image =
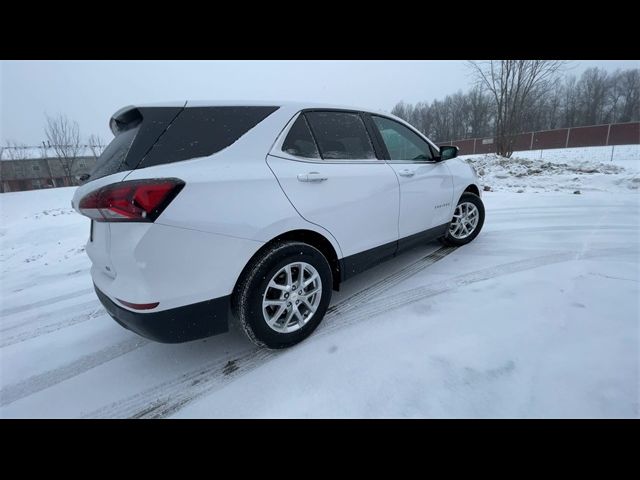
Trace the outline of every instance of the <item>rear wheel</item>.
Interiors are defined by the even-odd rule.
[[[277,349],[291,346],[303,340],[313,332],[324,316],[330,301],[332,289],[332,273],[328,262],[321,252],[307,244],[299,242],[284,242],[275,244],[250,263],[245,270],[234,292],[233,308],[245,332],[253,342],[260,346]]]
[[[459,246],[464,245],[472,241],[480,232],[484,223],[485,213],[483,202],[478,196],[472,193],[466,192],[461,196],[457,205],[452,219],[446,234],[442,239],[443,244],[450,246]]]

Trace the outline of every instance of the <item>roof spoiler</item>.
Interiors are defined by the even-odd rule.
[[[141,123],[144,117],[143,112],[149,108],[162,107],[174,107],[185,108],[188,102],[189,101],[173,101],[169,102],[153,103],[139,105],[137,106],[131,105],[121,108],[113,114],[109,122],[109,126],[115,137],[120,133],[135,127]]]
[[[141,123],[143,119],[141,112],[136,106],[128,106],[122,108],[112,115],[109,124],[109,126],[115,137],[122,132],[133,128]]]

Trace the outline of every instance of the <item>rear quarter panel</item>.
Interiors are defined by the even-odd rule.
[[[128,175],[127,180],[160,177],[176,177],[185,181],[185,187],[154,223],[189,229],[264,243],[288,231],[302,229],[315,231],[326,237],[341,256],[341,251],[337,243],[328,231],[303,219],[293,207],[282,191],[273,173],[267,166],[264,153],[260,159],[246,160],[230,152],[226,155],[215,156],[137,170]]]

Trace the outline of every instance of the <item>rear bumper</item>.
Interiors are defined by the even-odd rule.
[[[207,337],[228,331],[228,320],[230,313],[230,296],[225,296],[193,304],[157,312],[145,313],[134,312],[119,306],[93,284],[99,299],[112,318],[122,326],[148,339],[163,343],[180,343]]]

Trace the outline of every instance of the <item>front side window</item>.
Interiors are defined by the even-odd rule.
[[[359,114],[347,112],[319,112],[313,111],[305,114],[317,143],[323,160],[353,160],[376,159],[376,155],[362,119]]]
[[[303,115],[299,115],[289,131],[281,149],[281,150],[291,155],[307,158],[320,158],[317,148],[306,121]]]
[[[428,143],[414,132],[400,123],[384,117],[372,116],[373,120],[381,135],[389,154],[391,160],[420,161],[426,161],[434,159]]]

